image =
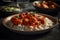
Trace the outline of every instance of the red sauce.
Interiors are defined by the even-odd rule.
[[[19,24],[27,26],[33,26],[33,27],[41,25],[40,24],[40,23],[44,24],[44,18],[46,17],[42,16],[38,17],[35,15],[35,16],[30,14],[29,12],[27,13],[25,13],[19,14],[19,18],[13,17],[12,17],[11,21],[13,24],[14,25],[18,25]]]

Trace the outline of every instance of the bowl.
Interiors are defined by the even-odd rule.
[[[11,15],[19,13],[23,11],[23,9],[19,4],[19,7],[17,7],[15,3],[11,3],[4,6],[1,6],[0,12],[1,14],[0,15],[4,15],[1,17],[6,17]]]
[[[2,22],[5,28],[9,29],[11,31],[21,34],[29,34],[27,35],[34,34],[40,34],[45,33],[51,30],[55,27],[57,26],[58,22],[56,18],[49,15],[39,13],[39,15],[42,15],[47,17],[54,22],[54,25],[50,28],[44,30],[36,31],[21,31],[10,28],[10,25],[9,27],[8,23],[11,19],[13,16],[18,16],[20,14],[15,14],[7,17],[3,19],[3,22]]]
[[[55,3],[57,7],[55,8],[45,8],[36,6],[35,3],[42,3],[39,1],[35,1],[34,0],[33,5],[37,11],[40,11],[38,12],[48,14],[54,16],[58,15],[58,14],[60,7],[59,5]]]

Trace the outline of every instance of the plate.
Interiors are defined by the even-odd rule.
[[[54,22],[53,26],[50,28],[44,30],[36,31],[21,31],[13,29],[8,25],[8,23],[11,19],[12,17],[20,15],[18,14],[13,15],[6,17],[4,20],[3,18],[3,22],[2,22],[5,27],[10,30],[14,32],[20,33],[23,34],[39,34],[44,33],[49,31],[53,28],[57,26],[56,25],[58,24],[58,22],[56,18],[49,15],[38,13],[39,14],[47,17]]]

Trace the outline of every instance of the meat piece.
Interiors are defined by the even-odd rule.
[[[11,21],[13,21],[17,19],[16,17],[12,17]]]
[[[23,21],[22,25],[29,26],[30,24],[29,23],[29,19],[28,18],[24,18]]]
[[[39,7],[42,5],[39,3],[35,3],[36,6]]]
[[[24,16],[25,15],[21,14],[19,16],[20,19],[24,18]]]
[[[48,5],[42,3],[43,7],[45,8],[49,8]]]
[[[37,21],[37,18],[32,16],[31,20]]]
[[[55,8],[55,5],[51,5],[52,8]]]
[[[22,19],[26,22],[29,22],[29,19],[27,18]]]
[[[42,3],[47,5],[48,3],[45,1],[42,2]]]
[[[11,20],[14,26],[15,25],[22,24],[22,20],[19,19],[15,17],[14,16]]]
[[[38,18],[38,22],[39,20],[43,25],[44,23],[44,18],[46,17],[42,16]]]
[[[19,15],[19,18],[22,19],[26,17],[25,13],[23,13]]]

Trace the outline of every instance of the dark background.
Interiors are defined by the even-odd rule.
[[[0,11],[0,40],[60,40],[60,29],[59,25],[58,25],[50,31],[46,33],[42,34],[30,35],[25,35],[13,32],[5,28],[2,24],[3,17],[1,17],[5,14],[1,15],[2,13]],[[0,1],[0,6],[3,6],[7,4],[8,3]],[[52,0],[55,2],[60,5],[60,1],[58,0]],[[58,18],[58,16],[54,16],[57,18]],[[60,15],[59,14],[59,16],[60,16]]]

